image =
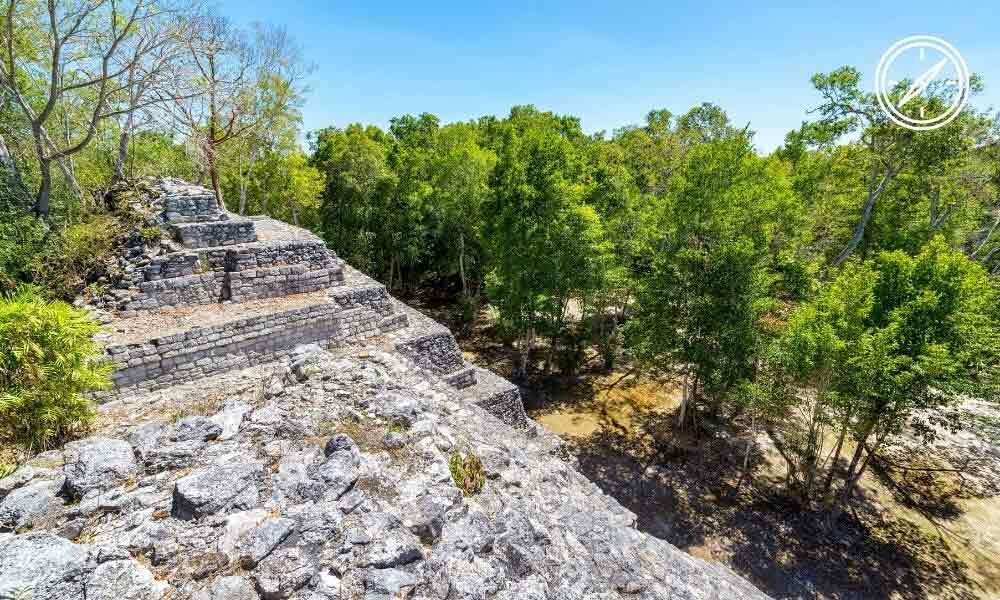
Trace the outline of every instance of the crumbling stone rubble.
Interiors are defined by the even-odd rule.
[[[0,534],[0,597],[79,599],[369,599],[691,599],[766,598],[758,590],[720,565],[706,563],[635,529],[635,516],[577,472],[562,454],[558,439],[534,428],[514,429],[474,404],[432,372],[395,353],[352,348],[329,351],[303,345],[274,367],[267,378],[198,415],[197,388],[212,388],[210,379],[174,399],[169,389],[156,397],[176,410],[149,416],[152,395],[119,399],[102,407],[106,426],[93,437],[39,456],[0,482],[0,515],[19,514]],[[448,458],[455,452],[476,456],[483,466],[485,484],[480,492],[466,497],[453,481]],[[8,508],[24,504],[22,490],[32,490],[29,511]],[[228,379],[217,388],[238,389]]]

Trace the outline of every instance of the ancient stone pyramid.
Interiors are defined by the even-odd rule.
[[[390,296],[385,286],[345,264],[311,232],[265,217],[242,218],[220,210],[210,190],[173,179],[156,180],[148,202],[163,230],[162,242],[151,248],[135,235],[126,256],[126,277],[111,298],[96,308],[107,312],[111,332],[102,336],[109,356],[115,361],[114,391],[101,397],[130,396],[281,359],[299,345],[313,343],[329,348],[341,345],[369,345],[401,355],[462,391],[463,396],[514,427],[528,424],[517,387],[493,373],[466,362],[450,330]]]

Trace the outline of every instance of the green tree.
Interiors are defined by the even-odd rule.
[[[860,187],[860,197],[864,199],[858,216],[851,220],[851,232],[837,232],[837,241],[843,246],[831,262],[839,266],[860,247],[863,255],[881,250],[903,247],[897,232],[909,230],[911,236],[922,230],[922,237],[907,244],[913,252],[952,220],[959,219],[966,210],[981,211],[972,218],[978,222],[983,207],[965,206],[976,199],[977,191],[968,189],[969,183],[978,188],[977,178],[955,179],[968,166],[967,162],[976,146],[982,144],[991,134],[991,118],[967,108],[946,126],[930,131],[916,132],[897,125],[880,108],[874,94],[861,90],[859,70],[843,67],[829,73],[813,75],[812,82],[824,100],[816,110],[821,118],[804,124],[786,140],[791,154],[800,156],[806,147],[827,148],[849,136],[859,136],[852,153],[853,169],[847,185]],[[932,85],[927,93],[911,100],[926,106],[932,114],[948,101],[944,85]],[[890,95],[898,99],[908,89],[910,82],[900,81]],[[982,89],[978,78],[972,78],[972,92]],[[821,214],[820,219],[840,216]],[[832,186],[841,186],[844,180],[837,180]],[[883,220],[884,227],[871,226]],[[915,220],[923,222],[913,229]]]
[[[995,391],[998,331],[995,309],[997,292],[980,266],[950,248],[942,237],[936,237],[915,257],[901,251],[881,252],[870,263],[846,265],[821,291],[816,299],[797,308],[768,356],[769,374],[763,386],[769,390],[773,419],[768,430],[789,466],[790,478],[805,500],[817,496],[839,511],[874,458],[891,439],[908,429],[929,439],[935,435],[936,426],[946,422],[946,411],[965,394],[982,395]],[[831,486],[847,435],[855,444],[837,494]],[[832,450],[823,457],[823,430],[833,427],[839,432]],[[817,485],[821,465],[827,465],[825,484]]]
[[[388,257],[381,254],[382,243],[375,239],[381,229],[382,208],[394,183],[394,175],[389,167],[388,156],[391,142],[387,134],[374,126],[364,127],[359,124],[352,124],[345,129],[329,128],[319,131],[312,139],[312,163],[325,174],[326,184],[320,207],[320,221],[324,237],[335,251],[353,265],[377,275],[388,262]]]
[[[594,279],[592,268],[604,262],[595,258],[610,250],[603,245],[605,237],[597,213],[582,203],[588,191],[585,181],[586,164],[580,147],[586,140],[576,120],[541,112],[529,106],[513,108],[507,121],[483,123],[498,158],[491,180],[492,194],[484,206],[484,235],[492,268],[488,276],[490,300],[497,306],[503,323],[512,330],[518,341],[519,360],[515,370],[515,376],[527,375],[529,358],[539,329],[553,341],[562,333],[568,302],[575,295],[582,294]]]
[[[496,163],[496,155],[491,151],[480,146],[477,128],[473,124],[457,123],[442,127],[438,137],[436,150],[430,169],[432,195],[431,204],[440,214],[441,235],[448,240],[446,246],[447,260],[457,267],[464,297],[470,295],[469,274],[473,273],[476,281],[481,281],[482,255],[479,236],[482,217],[482,207],[489,194],[489,176]]]
[[[683,402],[678,414],[678,425],[684,424],[696,402],[705,395],[717,403],[754,374],[756,354],[761,343],[761,318],[774,307],[775,246],[790,238],[799,218],[789,180],[778,162],[755,156],[748,135],[741,133],[699,145],[688,152],[681,188],[664,208],[663,228],[649,275],[643,279],[634,316],[627,329],[630,348],[635,357],[650,368],[680,368],[683,378]]]

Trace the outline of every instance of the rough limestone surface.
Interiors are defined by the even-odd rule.
[[[75,443],[60,466],[57,454],[25,466],[1,481],[0,513],[37,485],[56,490],[72,477],[74,489],[87,491],[80,503],[57,501],[46,505],[47,516],[27,530],[10,526],[0,529],[0,596],[81,600],[98,598],[196,600],[473,599],[490,600],[765,599],[757,589],[720,565],[706,563],[636,529],[636,517],[573,468],[555,437],[534,428],[512,429],[432,373],[395,353],[363,348],[320,349],[301,348],[263,375],[230,374],[175,390],[120,400],[102,406],[104,428],[97,437]],[[486,481],[480,492],[466,496],[453,482],[448,460],[454,451],[481,458]],[[175,464],[145,459],[160,447],[184,448],[196,447]]]
[[[106,438],[89,438],[66,444],[64,448],[64,461],[65,489],[71,497],[81,497],[92,491],[114,486],[138,473],[138,467],[132,447],[126,441]]]

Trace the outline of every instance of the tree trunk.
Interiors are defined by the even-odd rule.
[[[468,297],[468,289],[466,276],[464,262],[464,233],[459,233],[459,265],[462,288],[462,293],[463,297]]]
[[[977,245],[973,252],[968,256],[973,259],[976,259],[980,251],[985,247],[1000,224],[1000,216],[998,216],[981,241]]]
[[[684,427],[686,416],[690,400],[690,391],[689,374],[685,373],[682,384],[682,401],[678,411],[677,426],[679,430]]]
[[[883,177],[877,186],[869,191],[868,197],[863,208],[861,219],[855,229],[853,236],[845,248],[836,258],[833,263],[834,266],[840,266],[843,262],[847,260],[856,249],[865,235],[866,228],[871,218],[873,210],[877,201],[885,189],[896,173],[894,169],[890,168]]]
[[[831,488],[836,469],[842,450],[847,431],[849,414],[842,427],[833,453],[828,467],[826,476],[821,493],[825,500]]]
[[[217,203],[220,210],[225,210],[225,206],[220,181],[219,175],[216,163],[215,149],[213,146],[209,145],[207,154],[209,174],[213,190],[216,197]]]
[[[241,179],[240,191],[239,200],[239,213],[242,217],[246,214],[247,198],[247,194],[246,183]]]
[[[34,207],[34,211],[35,215],[41,218],[48,218],[50,207],[51,177],[51,163],[49,159],[41,159],[39,164],[41,180]]]
[[[732,492],[732,498],[736,498],[742,486],[743,482],[749,478],[752,450],[755,443],[756,430],[755,423],[755,419],[752,418],[750,430],[746,445],[741,472],[740,476]]]
[[[850,499],[852,493],[857,482],[864,471],[864,467],[857,468],[864,454],[866,444],[871,432],[874,428],[874,424],[871,424],[866,427],[864,434],[857,440],[858,444],[844,479],[844,486],[840,493],[839,498],[832,511],[828,522],[831,525],[837,520],[842,513],[845,506]],[[867,459],[863,464],[867,467]]]
[[[112,184],[126,180],[126,175],[125,170],[128,153],[128,148],[134,121],[131,111],[127,117],[119,136],[118,152],[114,167],[114,171]]]
[[[247,173],[245,173],[243,166],[243,157],[241,152],[239,156],[238,170],[240,178],[239,183],[240,183],[239,192],[239,213],[242,217],[246,214],[247,196]]]

